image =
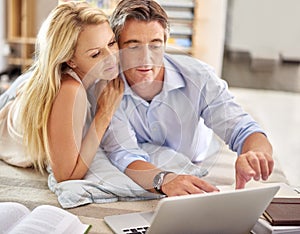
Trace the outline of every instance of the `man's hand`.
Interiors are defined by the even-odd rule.
[[[269,176],[272,172],[273,170],[274,162],[271,155],[265,153],[249,151],[249,152],[240,155],[237,160],[235,164],[236,174],[236,188],[239,189],[244,188],[246,183],[252,179],[252,178],[257,181],[261,179],[266,180],[267,180]]]
[[[174,173],[170,173],[165,176],[163,182],[161,189],[163,193],[169,196],[173,196],[191,194],[201,193],[208,192],[213,192],[220,191],[216,187],[195,176],[189,175],[178,175]],[[142,187],[147,190],[152,192],[156,192],[153,186],[153,179],[161,170],[151,163],[139,160],[137,160],[128,165],[125,171],[126,175],[127,175]]]
[[[176,196],[181,195],[194,194],[210,192],[215,192],[219,191],[216,187],[195,176],[189,175],[177,175],[172,173],[167,175],[162,186],[162,191],[168,196]]]
[[[235,164],[236,176],[236,189],[244,188],[246,183],[252,179],[252,178],[257,181],[261,179],[267,180],[270,175],[273,171],[274,163],[272,156],[272,147],[269,141],[265,135],[261,133],[257,132],[252,134],[247,137],[243,144],[241,156],[240,154]]]

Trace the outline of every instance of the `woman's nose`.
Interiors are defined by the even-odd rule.
[[[117,59],[118,53],[119,52],[113,49],[107,48],[105,51],[105,56],[104,60],[106,63],[109,62],[113,62],[115,63]]]

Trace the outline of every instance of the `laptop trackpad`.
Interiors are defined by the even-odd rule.
[[[113,229],[115,233],[129,233],[126,231],[130,231],[132,229],[143,227],[147,226],[148,228],[150,226],[151,222],[154,212],[153,211],[151,212],[145,212],[131,213],[119,215],[108,216],[104,217],[105,222]],[[125,231],[122,230],[127,230]]]
[[[152,222],[153,214],[154,216],[154,211],[150,211],[152,212],[144,212],[140,214],[149,224]]]

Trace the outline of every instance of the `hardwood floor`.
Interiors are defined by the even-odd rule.
[[[238,53],[230,53],[226,52],[224,57],[222,74],[222,78],[227,81],[229,86],[234,87],[247,88],[272,90],[294,92],[300,92],[300,61],[295,62],[273,61],[251,61],[250,57],[246,54]]]

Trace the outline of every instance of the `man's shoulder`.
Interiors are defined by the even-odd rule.
[[[176,72],[180,73],[185,80],[193,80],[193,83],[197,81],[202,83],[200,84],[202,84],[211,78],[215,76],[215,72],[213,68],[211,66],[200,60],[191,56],[185,55],[175,55],[165,54],[165,58],[168,62],[167,61],[167,66],[172,66],[172,67]]]
[[[190,55],[172,54],[165,53],[165,58],[174,65],[177,69],[182,70],[186,70],[195,72],[199,73],[206,72],[213,72],[214,70],[211,66],[204,62]]]

